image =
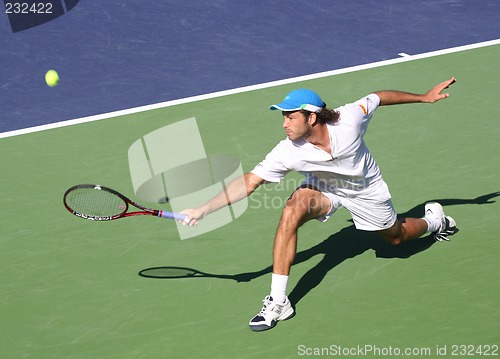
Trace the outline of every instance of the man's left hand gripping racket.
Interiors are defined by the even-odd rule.
[[[78,217],[91,220],[104,221],[139,215],[149,215],[182,221],[187,216],[184,214],[152,209],[143,206],[132,201],[120,193],[110,188],[98,185],[86,184],[72,186],[65,193],[63,199],[64,204],[68,211]],[[141,210],[129,212],[129,204]]]

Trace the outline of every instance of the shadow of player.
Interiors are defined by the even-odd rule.
[[[333,234],[323,241],[307,249],[297,253],[293,265],[305,262],[318,255],[323,255],[321,261],[303,275],[288,296],[291,302],[296,304],[312,290],[319,285],[328,273],[344,261],[355,257],[369,250],[373,250],[377,258],[401,258],[406,259],[431,247],[436,242],[431,235],[416,240],[408,241],[396,246],[390,245],[373,232],[359,231],[353,224]],[[272,273],[272,265],[257,271],[231,275],[223,274],[209,274],[191,268],[175,267],[158,267],[145,269],[138,273],[145,277],[161,279],[188,278],[209,278],[230,279],[239,282],[247,282],[264,275]],[[500,196],[500,192],[495,192],[472,199],[441,199],[436,201],[446,207],[456,205],[468,205],[475,204],[480,205],[496,203],[493,198]],[[421,203],[398,217],[405,217],[420,218],[424,212],[425,203]]]

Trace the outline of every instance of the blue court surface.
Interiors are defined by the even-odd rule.
[[[328,0],[275,2],[260,0],[249,2],[223,0],[209,1],[154,1],[108,0],[104,2],[80,2],[64,15],[42,25],[14,33],[5,14],[1,15],[0,28],[0,80],[0,132],[98,114],[219,91],[396,58],[402,53],[412,55],[497,39],[500,32],[500,2],[493,0],[474,2],[465,0],[443,1],[382,0],[377,2]],[[53,90],[46,87],[42,77],[49,68],[57,69],[61,77],[61,86]]]
[[[0,224],[0,311],[1,315],[0,358],[210,358],[395,357],[424,358],[499,357],[500,275],[498,238],[500,153],[496,105],[500,81],[500,1],[393,1],[212,1],[103,1],[53,0],[42,3],[52,14],[32,14],[19,14],[13,2],[5,0],[0,19],[0,146],[2,174]],[[248,320],[261,308],[261,299],[268,294],[272,269],[272,240],[283,204],[302,177],[294,174],[278,186],[259,188],[243,207],[234,206],[226,213],[228,221],[194,233],[172,221],[144,216],[97,223],[72,216],[61,203],[64,190],[77,183],[98,183],[112,187],[151,207],[172,211],[178,203],[146,198],[137,182],[156,179],[166,188],[170,173],[193,170],[182,194],[189,198],[190,184],[203,180],[204,157],[229,159],[221,167],[212,166],[209,180],[220,185],[219,177],[252,169],[283,136],[280,114],[267,109],[293,88],[308,87],[320,93],[331,107],[358,99],[371,91],[389,88],[419,93],[455,75],[459,81],[447,91],[452,95],[440,103],[383,107],[377,111],[365,138],[389,185],[396,209],[403,216],[421,217],[425,201],[439,200],[461,229],[448,243],[434,243],[430,236],[396,249],[384,244],[375,235],[355,230],[347,211],[340,211],[325,224],[308,222],[300,231],[297,252],[289,283],[289,295],[298,315],[267,332],[255,333],[248,329]],[[61,83],[51,89],[43,78],[48,69],[58,70]]]

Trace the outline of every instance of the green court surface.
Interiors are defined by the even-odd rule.
[[[463,350],[493,354],[500,343],[500,278],[498,220],[500,216],[498,91],[500,45],[206,100],[0,140],[2,171],[0,226],[1,319],[0,358],[291,358],[319,356],[378,357],[463,357]],[[195,116],[208,154],[232,154],[240,158],[244,171],[250,170],[284,135],[279,114],[266,108],[296,87],[310,87],[322,95],[330,108],[357,99],[374,90],[391,89],[421,92],[453,76],[459,80],[449,91],[452,97],[433,105],[421,104],[378,108],[365,138],[389,185],[397,211],[421,217],[424,202],[441,199],[447,213],[457,220],[460,231],[450,242],[432,244],[428,238],[400,249],[385,247],[374,235],[355,231],[346,210],[341,210],[327,223],[310,222],[301,229],[297,257],[289,283],[290,298],[296,303],[297,315],[268,332],[253,333],[246,324],[261,307],[261,300],[269,291],[273,235],[281,212],[279,206],[291,192],[295,177],[280,186],[260,188],[244,214],[226,226],[194,238],[181,241],[174,222],[157,218],[138,217],[103,223],[82,220],[69,214],[62,205],[62,195],[67,188],[77,183],[100,183],[134,197],[126,154],[133,141],[163,126]],[[143,269],[170,266],[188,267],[213,275],[179,279],[144,278],[137,274]],[[187,144],[168,156],[180,156],[190,148]],[[144,204],[168,209],[169,205]]]

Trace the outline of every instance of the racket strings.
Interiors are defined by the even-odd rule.
[[[103,217],[114,216],[124,213],[128,207],[126,202],[118,196],[110,192],[96,188],[79,188],[67,194],[66,202],[75,212],[89,216]]]

